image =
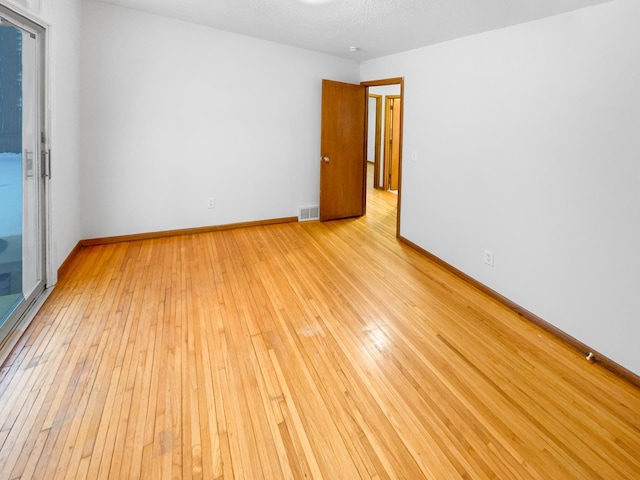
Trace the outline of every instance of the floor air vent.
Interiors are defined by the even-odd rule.
[[[317,220],[319,219],[319,206],[312,206],[308,207],[300,207],[299,212],[298,221],[302,221]]]

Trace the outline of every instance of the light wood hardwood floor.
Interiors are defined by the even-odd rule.
[[[370,190],[366,217],[325,223],[288,224],[92,247],[80,252],[0,372],[0,478],[86,479],[218,479],[357,479],[361,478],[436,479],[640,479],[640,391],[582,356],[395,239],[395,195]]]

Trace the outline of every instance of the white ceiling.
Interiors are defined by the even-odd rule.
[[[404,51],[448,40],[530,21],[605,2],[610,0],[101,0],[109,3],[262,39],[361,61]],[[357,46],[360,50],[354,53],[349,51],[350,46]]]

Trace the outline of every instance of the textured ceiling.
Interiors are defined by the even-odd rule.
[[[533,20],[605,2],[610,0],[101,0],[109,3],[280,43],[361,61]],[[358,52],[349,52],[351,46],[360,47]]]

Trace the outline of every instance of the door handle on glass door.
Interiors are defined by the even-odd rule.
[[[25,149],[25,177],[28,178],[33,177],[33,153],[35,152]]]

